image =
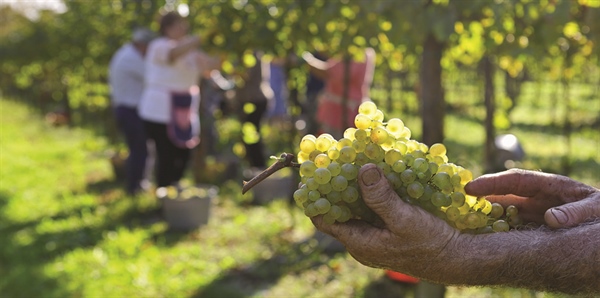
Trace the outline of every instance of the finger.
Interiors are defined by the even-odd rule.
[[[576,226],[592,218],[600,218],[600,193],[596,193],[593,197],[552,208],[546,211],[544,218],[548,226],[555,228],[562,228]]]
[[[512,195],[492,195],[485,198],[492,203],[498,203],[505,208],[510,205],[516,206],[521,214],[521,210],[529,212],[536,212],[539,214],[543,214],[546,210],[550,208],[558,205],[563,202],[556,202],[555,200],[537,199]]]
[[[403,211],[408,208],[415,208],[402,201],[394,191],[388,181],[383,175],[382,170],[373,164],[368,164],[361,167],[359,174],[359,185],[363,199],[368,207],[381,217],[387,226],[393,225],[397,225],[399,220],[405,218]]]
[[[373,240],[373,236],[381,232],[381,230],[363,221],[355,220],[351,220],[344,223],[328,224],[324,223],[323,216],[318,216],[311,218],[311,220],[317,229],[339,240],[342,244],[352,250],[354,246],[365,247],[368,242]]]
[[[572,189],[574,184],[578,183],[566,177],[558,175],[519,169],[513,169],[498,173],[483,175],[469,182],[465,187],[465,191],[472,196],[501,195],[512,194],[520,196],[533,196],[539,193],[564,193],[565,190]]]

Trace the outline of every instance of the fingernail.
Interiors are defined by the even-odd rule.
[[[362,175],[362,181],[364,185],[369,186],[376,184],[381,178],[381,176],[377,168],[373,168],[366,170]]]
[[[559,209],[555,208],[556,209],[551,209],[551,212],[559,224],[563,224],[567,222],[568,219],[566,213],[563,211]]]

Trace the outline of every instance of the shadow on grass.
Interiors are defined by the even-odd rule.
[[[125,196],[115,181],[107,180],[88,185],[87,191],[94,194],[98,199],[97,204],[62,210],[53,215],[26,222],[16,222],[2,212],[11,199],[7,193],[0,192],[0,271],[0,291],[3,297],[36,297],[42,293],[46,297],[68,297],[78,294],[72,289],[68,289],[58,280],[45,274],[45,267],[56,259],[77,249],[94,247],[105,238],[105,233],[120,227],[134,227],[147,226],[162,220],[156,205],[147,202],[155,198],[145,195],[134,197]],[[188,234],[157,231],[155,231],[155,237],[164,237],[172,246]],[[63,198],[57,197],[57,202]]]

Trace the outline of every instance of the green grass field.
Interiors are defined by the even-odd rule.
[[[221,184],[218,199],[213,202],[210,224],[191,232],[172,232],[156,213],[157,204],[153,196],[149,194],[133,198],[126,196],[114,179],[108,156],[110,147],[104,139],[84,130],[48,126],[37,113],[11,100],[1,99],[0,107],[0,297],[414,297],[416,287],[393,283],[385,278],[383,271],[362,266],[345,253],[323,254],[311,239],[314,229],[309,220],[295,207],[291,207],[283,200],[276,200],[266,205],[251,205],[241,194],[241,181],[229,181]],[[514,114],[513,132],[522,139],[528,157],[523,162],[523,167],[553,171],[559,169],[559,161],[565,150],[563,139],[554,130],[543,128],[551,122],[538,111],[548,106],[536,106],[526,97]],[[481,107],[472,107],[464,114],[448,114],[446,130],[450,158],[480,174],[481,148],[483,132],[479,119]],[[600,131],[582,129],[572,136],[571,164],[573,178],[599,186]],[[506,289],[447,287],[446,297],[563,297],[559,295],[515,289]],[[419,120],[412,116],[402,116],[418,135]],[[594,107],[581,108],[586,117],[600,111],[596,98]]]

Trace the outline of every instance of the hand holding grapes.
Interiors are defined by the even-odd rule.
[[[600,271],[600,236],[600,220],[593,221],[570,229],[551,230],[544,226],[533,229],[519,229],[501,233],[477,234],[462,233],[443,220],[419,207],[401,200],[377,167],[369,163],[360,169],[357,181],[365,204],[379,216],[383,222],[382,227],[362,220],[350,220],[343,223],[327,224],[321,215],[311,218],[316,228],[335,237],[346,246],[347,250],[356,260],[368,266],[389,269],[441,284],[452,285],[519,287],[544,291],[553,291],[573,294],[596,295],[600,292],[600,283],[596,282]],[[530,187],[537,192],[529,193],[523,188],[516,192],[529,195],[521,200],[543,199],[549,193],[543,190],[543,182],[557,184],[564,188],[559,196],[548,196],[549,200],[557,204],[573,201],[562,208],[578,202],[584,202],[589,209],[598,199],[598,190],[561,176],[513,170],[493,175],[486,175],[474,180],[467,190],[473,192],[490,192],[499,193],[502,186],[508,190],[519,185],[514,182],[529,179],[539,185]],[[533,207],[546,206],[539,203],[529,204],[519,202],[519,212],[546,209]],[[509,182],[515,185],[500,184]],[[496,199],[509,199],[503,196]]]
[[[318,229],[335,237],[345,245],[349,253],[360,262],[368,266],[396,269],[400,268],[402,272],[421,277],[427,269],[429,263],[441,262],[441,258],[444,254],[444,250],[450,242],[460,237],[460,232],[441,219],[421,208],[401,200],[379,168],[373,164],[368,164],[360,168],[358,181],[362,196],[367,206],[379,216],[383,223],[379,225],[360,220],[352,220],[343,224],[329,224],[323,221],[323,215],[312,218],[313,222]]]
[[[526,222],[544,223],[553,228],[573,227],[591,218],[600,217],[600,190],[563,176],[539,172],[515,169],[499,173],[484,175],[472,181],[465,186],[465,192],[475,196],[486,196],[489,201],[499,203],[504,206],[513,205],[519,209],[519,217]]]

